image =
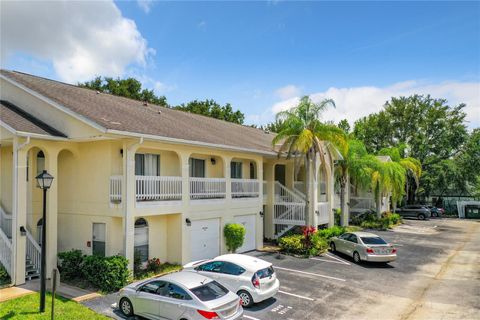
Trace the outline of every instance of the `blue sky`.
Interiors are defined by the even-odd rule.
[[[135,24],[112,36],[119,43],[124,43],[118,34],[130,34],[133,28],[138,34],[134,41],[116,49],[104,45],[90,45],[84,50],[72,51],[73,58],[55,56],[51,58],[40,50],[12,49],[2,59],[2,67],[21,70],[70,82],[82,80],[97,70],[106,74],[117,76],[136,76],[159,94],[165,94],[170,103],[175,104],[196,99],[213,98],[222,103],[229,102],[247,114],[247,123],[264,123],[273,119],[275,112],[294,105],[300,95],[309,94],[316,99],[332,96],[337,102],[337,110],[327,113],[326,118],[336,121],[344,117],[352,121],[371,112],[378,111],[389,95],[408,94],[413,92],[426,93],[448,98],[453,103],[466,102],[471,127],[480,126],[480,2],[282,2],[205,2],[201,3],[181,2],[122,1],[113,3],[107,9],[98,8],[96,12],[119,9],[120,24],[131,20]],[[109,69],[105,67],[109,62],[108,57],[91,66],[86,62],[76,71],[70,64],[77,60],[86,61],[105,49],[111,55],[117,53],[126,55]],[[79,52],[97,50],[84,58]],[[107,23],[95,27],[111,31]],[[140,51],[131,48],[140,44],[145,47]],[[105,13],[105,22],[114,15]],[[87,40],[94,42],[96,37]]]

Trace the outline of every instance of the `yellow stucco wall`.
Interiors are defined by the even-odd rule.
[[[8,213],[12,213],[12,179],[13,163],[12,146],[2,146],[0,149],[0,202],[3,207]]]

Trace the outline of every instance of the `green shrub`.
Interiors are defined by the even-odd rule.
[[[334,209],[334,225],[339,226],[341,223],[341,209],[337,208],[338,209]]]
[[[11,282],[10,277],[7,272],[6,268],[0,263],[0,285],[7,284]]]
[[[294,254],[304,254],[303,243],[304,239],[304,235],[295,234],[293,235],[285,236],[279,239],[279,245],[282,250],[283,251],[287,253]]]
[[[224,234],[226,242],[227,249],[231,252],[235,253],[237,249],[243,245],[246,232],[245,228],[242,224],[238,224],[234,223],[233,224],[229,224],[225,225],[224,230]]]
[[[66,252],[62,252],[57,255],[61,261],[59,267],[60,273],[61,271],[62,278],[69,280],[77,278],[81,278],[83,274],[82,271],[84,257],[81,250],[76,250],[72,249],[72,250]]]
[[[310,255],[317,255],[326,252],[328,248],[328,240],[320,235],[318,231],[312,236],[311,240],[313,245],[311,249],[314,249],[309,252]]]
[[[87,280],[105,292],[111,292],[119,290],[127,284],[129,278],[128,261],[125,257],[119,256],[104,257],[93,255],[84,257],[83,274]]]
[[[142,267],[141,254],[139,250],[135,250],[134,253],[134,261],[133,272],[135,277],[143,272]]]
[[[338,226],[333,226],[333,227],[322,229],[318,231],[319,235],[327,240],[335,236],[339,236],[346,232],[344,227]]]

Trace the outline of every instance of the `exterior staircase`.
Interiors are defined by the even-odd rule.
[[[275,184],[274,207],[274,238],[278,239],[280,237],[292,228],[299,225],[301,226],[305,225],[305,197],[298,191],[294,191],[286,187],[276,180]]]
[[[12,242],[12,219],[11,215],[6,213],[2,206],[0,204],[0,262],[5,268],[10,276],[12,275],[12,269],[11,271],[13,257]],[[31,280],[40,277],[40,270],[41,248],[29,231],[27,229],[26,238],[26,259],[25,280]]]

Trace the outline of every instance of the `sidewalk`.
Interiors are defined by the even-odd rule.
[[[17,298],[30,294],[34,293],[34,291],[28,289],[17,287],[8,287],[6,288],[0,289],[0,302],[2,302],[13,299]]]
[[[97,297],[101,296],[99,293],[95,292],[68,285],[69,284],[59,283],[61,284],[57,287],[56,294],[74,301],[79,302],[91,299]],[[40,282],[39,278],[34,280],[28,281],[24,284],[18,287],[20,288],[38,292],[40,289]],[[47,290],[51,292],[51,281],[47,281]]]
[[[24,284],[17,287],[11,287],[0,289],[0,302],[1,302],[21,297],[35,292],[39,292],[40,288],[40,282],[39,278],[34,280],[28,281]],[[65,284],[61,283],[57,289],[56,293],[58,295],[77,302],[80,302],[101,296],[99,293],[86,290]],[[51,285],[50,281],[47,281],[47,291],[51,291]]]

